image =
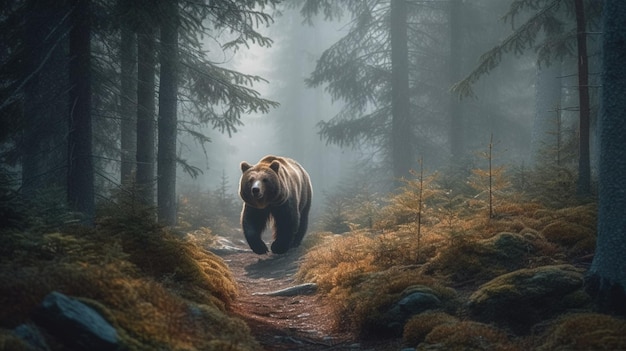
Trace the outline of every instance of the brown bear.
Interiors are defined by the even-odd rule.
[[[309,175],[302,166],[291,158],[269,155],[262,158],[255,166],[243,161],[240,166],[242,172],[239,191],[240,196],[244,202],[241,217],[241,223],[244,235],[251,249],[258,254],[264,254],[268,252],[268,248],[261,238],[262,233],[271,217],[274,223],[274,240],[271,246],[271,252],[278,254],[284,253],[290,248],[299,246],[307,229],[309,212],[311,205],[312,189]]]

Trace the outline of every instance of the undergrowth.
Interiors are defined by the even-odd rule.
[[[5,255],[0,258],[0,328],[11,329],[20,324],[29,323],[32,311],[49,292],[58,291],[80,299],[97,310],[118,330],[125,348],[129,350],[253,350],[260,349],[244,322],[229,316],[227,312],[238,292],[227,265],[218,257],[177,233],[155,224],[151,209],[141,206],[135,199],[132,190],[127,189],[115,195],[114,200],[100,208],[95,229],[78,226],[59,226],[56,231],[36,230],[9,230],[1,232],[2,240],[10,245],[3,247]],[[13,350],[16,341],[0,332],[0,350]]]
[[[480,285],[500,275],[520,269],[566,263],[572,260],[582,260],[594,251],[596,214],[595,204],[566,203],[559,209],[530,199],[523,193],[511,188],[494,188],[489,204],[478,195],[481,191],[470,192],[445,188],[436,174],[427,176],[421,174],[419,179],[405,181],[405,186],[387,200],[387,204],[378,210],[371,228],[353,227],[350,232],[339,235],[328,232],[311,235],[311,240],[315,242],[304,257],[297,276],[300,281],[316,282],[326,302],[333,307],[336,327],[360,335],[376,336],[385,313],[406,289],[421,285],[433,290],[443,303],[432,322],[417,318],[406,324],[405,338],[413,347],[425,340],[452,348],[476,347],[471,339],[481,334],[490,349],[515,350],[520,348],[511,342],[506,333],[499,329],[479,323],[462,321],[465,315],[462,298]],[[499,168],[498,177],[505,178],[505,172]]]

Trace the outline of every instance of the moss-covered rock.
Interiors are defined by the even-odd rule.
[[[538,349],[540,351],[558,351],[581,350],[626,350],[626,321],[606,315],[591,313],[581,313],[577,314],[566,315],[560,318],[549,330],[544,341]]]
[[[401,335],[404,326],[408,319],[413,316],[424,312],[430,310],[438,308],[443,304],[434,290],[428,287],[419,285],[407,288],[400,296],[399,300],[392,305],[382,316],[383,326],[390,335]]]
[[[406,345],[413,347],[424,341],[425,337],[436,327],[440,325],[458,323],[459,319],[442,311],[430,311],[415,315],[408,320],[404,327],[403,334],[403,340]]]
[[[558,244],[565,248],[568,255],[573,256],[583,255],[593,253],[595,246],[596,232],[595,228],[591,227],[587,224],[584,225],[576,223],[567,222],[563,220],[557,220],[545,226],[541,232],[544,237],[549,241]]]
[[[32,351],[34,348],[34,346],[25,341],[19,336],[14,331],[5,329],[0,329],[0,351]],[[47,347],[44,343],[43,347]]]
[[[469,321],[463,321],[455,323],[442,323],[435,327],[426,337],[424,342],[418,345],[417,350],[426,350],[430,351],[437,350],[479,350],[502,351],[515,351],[522,350],[509,340],[507,333],[492,326],[477,322]]]
[[[235,345],[232,350],[255,350],[260,348],[243,322],[228,315],[226,310],[236,293],[236,287],[230,271],[222,259],[189,241],[180,239],[149,223],[139,224],[135,222],[128,225],[106,226],[102,224],[95,229],[77,227],[42,235],[24,244],[19,241],[9,259],[0,260],[0,327],[10,329],[30,322],[33,318],[32,312],[47,294],[55,290],[78,299],[92,308],[109,321],[118,334],[123,348],[134,351],[162,349],[212,349],[206,345],[212,342]],[[3,337],[13,345],[18,341],[9,336]]]
[[[472,315],[482,321],[501,323],[518,333],[527,333],[535,323],[548,318],[569,308],[580,307],[589,302],[588,298],[582,291],[584,275],[582,271],[570,265],[557,265],[555,266],[545,266],[532,269],[521,269],[498,277],[484,284],[470,296],[468,305]]]
[[[460,240],[444,249],[440,253],[429,265],[428,271],[448,276],[454,282],[479,281],[486,281],[511,271],[525,267],[528,263],[530,257],[542,255],[542,246],[537,244],[543,239],[509,232],[502,232],[488,239],[478,240]]]

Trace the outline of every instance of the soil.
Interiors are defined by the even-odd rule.
[[[236,250],[221,250],[217,252],[229,266],[238,284],[239,295],[233,306],[233,312],[248,324],[254,336],[265,350],[349,350],[353,351],[366,350],[401,350],[400,340],[377,340],[363,341],[346,332],[339,331],[330,307],[319,293],[290,296],[271,296],[265,294],[303,283],[295,281],[294,277],[305,249],[294,249],[283,255],[255,255],[244,243],[235,244]]]

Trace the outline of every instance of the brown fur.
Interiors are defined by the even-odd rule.
[[[239,195],[244,202],[241,218],[243,232],[252,250],[258,254],[264,254],[269,250],[261,238],[262,233],[271,217],[274,224],[274,241],[271,247],[272,253],[284,253],[290,248],[300,244],[308,226],[308,216],[311,204],[312,189],[309,175],[300,164],[290,158],[268,155],[263,158],[255,165],[251,165],[245,161],[241,163],[242,175],[240,181]]]

